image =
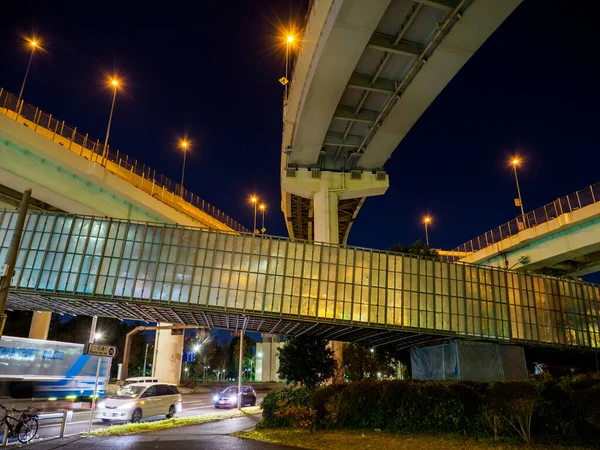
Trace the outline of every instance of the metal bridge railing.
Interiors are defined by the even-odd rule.
[[[523,230],[545,223],[558,217],[564,214],[572,212],[600,201],[600,183],[596,183],[574,193],[559,198],[552,202],[518,217],[471,240],[452,250],[454,252],[472,253],[488,247],[505,239],[516,235]],[[461,259],[457,257],[454,259]]]
[[[193,217],[203,220],[199,210],[234,230],[238,232],[249,232],[246,228],[212,205],[175,182],[118,150],[112,152],[109,144],[106,161],[103,161],[103,142],[79,131],[77,127],[71,126],[53,116],[30,104],[23,101],[18,102],[18,96],[0,88],[0,111],[7,116],[12,116],[21,123],[84,158],[103,164],[107,170],[164,203]]]

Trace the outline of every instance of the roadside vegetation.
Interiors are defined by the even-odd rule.
[[[259,406],[254,407],[242,408],[242,411],[236,409],[227,411],[222,411],[211,414],[189,417],[185,417],[138,423],[130,423],[115,425],[105,428],[92,431],[91,435],[102,436],[124,436],[142,433],[153,432],[169,429],[195,425],[251,415],[256,415],[262,413]]]
[[[318,430],[368,433],[378,431],[403,435],[403,440],[420,436],[454,435],[468,443],[471,438],[513,443],[561,443],[597,447],[600,443],[600,374],[553,379],[548,378],[486,383],[465,382],[400,380],[386,381],[365,380],[358,382],[313,388],[303,387],[288,388],[270,393],[262,400],[263,416],[258,428],[268,436],[272,435],[270,429],[290,429],[303,430],[325,436]]]
[[[476,438],[451,435],[428,436],[424,435],[403,435],[380,432],[367,432],[343,430],[339,431],[332,431],[320,430],[312,433],[305,430],[275,429],[262,429],[258,430],[244,431],[234,434],[238,437],[307,449],[316,450],[326,449],[331,450],[364,450],[368,449],[421,450],[436,450],[440,449],[455,450],[561,450],[574,447],[570,446],[535,444],[527,445],[522,443],[495,441],[490,438]],[[594,447],[580,447],[579,450],[590,450]]]

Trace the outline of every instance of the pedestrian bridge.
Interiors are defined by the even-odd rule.
[[[560,347],[598,349],[600,345],[598,302],[600,298],[600,286],[579,281],[509,271],[499,268],[436,261],[369,249],[294,241],[278,237],[231,233],[200,228],[86,216],[65,215],[33,212],[28,215],[7,308],[34,310],[48,310],[60,313],[91,315],[156,322],[166,322],[290,335],[309,333],[328,339],[363,342],[373,346],[390,343],[407,346],[445,337],[459,337]],[[18,213],[0,209],[0,261],[4,261]]]

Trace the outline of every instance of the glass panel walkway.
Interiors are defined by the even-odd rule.
[[[600,348],[598,303],[600,296],[600,286],[578,281],[514,272],[496,268],[436,261],[368,249],[291,241],[282,238],[235,234],[188,227],[92,217],[30,213],[27,220],[8,307],[140,319],[150,321],[172,321],[228,328],[238,327],[242,321],[254,321],[253,331],[288,333],[307,332],[324,324],[340,336],[347,330],[362,330],[361,340],[383,335],[399,341],[406,335],[457,336],[562,347]],[[0,210],[0,261],[4,260],[17,216],[16,212]],[[340,340],[352,340],[357,334]]]

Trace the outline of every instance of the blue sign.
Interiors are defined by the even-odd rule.
[[[192,351],[185,351],[187,352],[183,352],[182,358],[182,362],[191,362],[191,363],[195,362],[195,353]]]

